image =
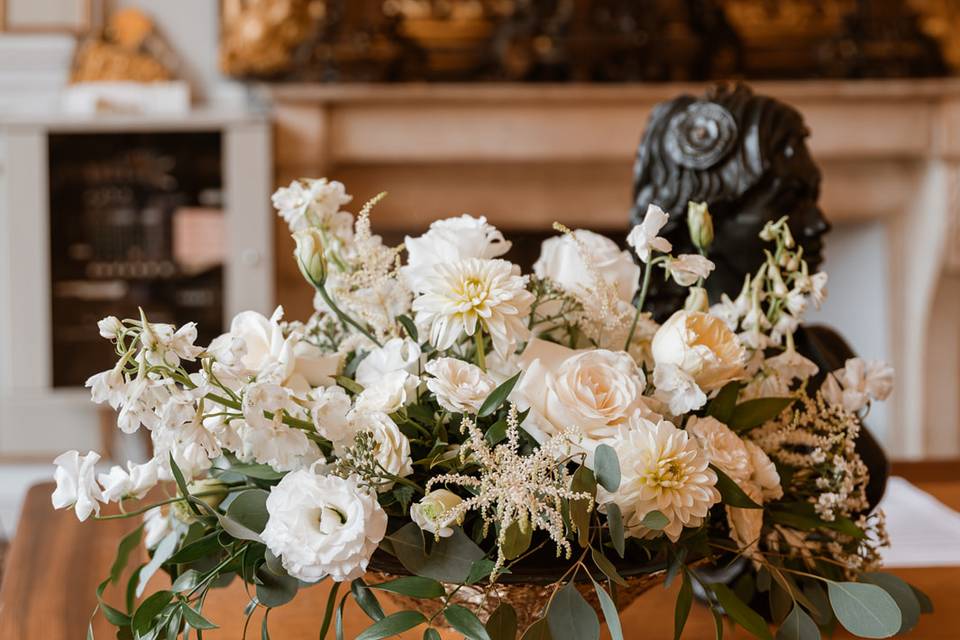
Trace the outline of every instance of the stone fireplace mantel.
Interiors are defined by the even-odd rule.
[[[274,105],[276,183],[281,184],[300,176],[329,176],[344,181],[360,201],[384,189],[391,193],[374,214],[375,227],[387,231],[418,231],[433,219],[466,211],[484,215],[508,231],[547,229],[553,221],[605,230],[623,230],[630,201],[631,167],[637,143],[653,104],[683,92],[700,93],[703,85],[483,85],[274,85],[262,88]],[[794,104],[804,115],[812,131],[811,148],[824,173],[823,207],[832,221],[841,225],[882,225],[886,273],[862,272],[862,279],[885,278],[886,301],[878,302],[888,351],[899,374],[885,440],[894,458],[954,456],[960,453],[960,145],[960,80],[897,81],[828,81],[755,83],[756,90]],[[278,260],[279,301],[300,316],[307,298],[291,261]],[[285,233],[277,231],[277,251],[281,257],[291,249]],[[848,335],[879,320],[862,316],[860,324],[841,328]]]

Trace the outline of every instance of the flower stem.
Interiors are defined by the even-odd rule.
[[[486,372],[485,350],[484,343],[483,334],[479,327],[478,327],[474,334],[476,349],[476,360],[477,364],[482,371]]]
[[[368,330],[353,319],[339,308],[330,296],[323,285],[314,285],[316,290],[319,292],[324,301],[334,312],[344,326],[348,325],[355,328],[378,347],[382,347],[382,345]]]
[[[648,290],[652,272],[653,264],[653,260],[645,266],[643,279],[640,294],[636,304],[636,312],[634,316],[633,321],[624,346],[624,351],[629,352],[629,348],[631,343],[644,305]]]
[[[188,498],[184,496],[177,496],[146,506],[134,511],[102,516],[94,516],[94,520],[110,520],[123,519],[143,514],[155,508],[176,502],[183,501]],[[206,492],[192,493],[190,497],[205,497],[232,493],[232,488],[219,491],[210,491]]]

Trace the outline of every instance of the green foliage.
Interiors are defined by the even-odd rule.
[[[591,577],[591,581],[598,598],[612,640],[624,640],[622,627],[616,605],[608,593],[595,581]]]
[[[416,575],[432,578],[441,582],[458,583],[465,582],[471,571],[473,564],[487,555],[459,527],[455,527],[453,535],[439,540],[433,546],[429,553],[425,552],[422,530],[415,524],[411,522],[387,537],[397,557],[407,570]]]
[[[435,580],[418,576],[406,576],[385,582],[367,585],[368,589],[387,591],[401,594],[418,598],[432,599],[441,598],[446,595],[445,589],[441,583]]]
[[[922,611],[920,602],[911,586],[895,575],[883,572],[863,573],[858,577],[862,581],[878,586],[888,593],[895,601],[901,613],[902,619],[898,633],[902,634],[911,631],[918,623]]]
[[[711,416],[724,423],[728,423],[735,407],[739,392],[743,385],[738,380],[725,384],[714,398],[709,401],[706,407],[706,415]]]
[[[418,331],[416,325],[410,317],[405,315],[399,315],[397,319],[404,329],[410,339],[416,342],[419,342]]]
[[[358,605],[365,614],[374,621],[378,621],[385,617],[383,610],[375,595],[362,578],[357,578],[351,582],[351,593]]]
[[[621,586],[627,586],[627,582],[617,571],[613,564],[601,552],[594,548],[591,548],[591,556],[594,563],[608,579]]]
[[[486,629],[479,619],[468,609],[459,605],[448,605],[444,611],[444,616],[450,626],[460,633],[464,635],[467,640],[491,640],[491,639]]]
[[[202,616],[200,612],[195,610],[185,603],[181,602],[180,606],[180,610],[183,616],[184,621],[192,628],[198,630],[206,630],[218,628],[217,626]]]
[[[894,636],[899,630],[902,623],[902,616],[894,598],[883,589],[873,584],[849,582],[836,582],[830,581],[827,586],[828,594],[834,613],[842,626],[855,635],[866,638],[884,638]]]
[[[595,612],[578,591],[572,582],[568,582],[555,595],[547,612],[547,620],[551,637],[555,640],[599,640],[600,624]]]
[[[504,542],[502,546],[504,557],[509,560],[513,560],[525,552],[530,546],[532,540],[533,528],[529,524],[524,528],[519,521],[514,520],[508,527],[505,533]]]
[[[601,444],[596,447],[594,458],[594,467],[597,481],[603,488],[612,493],[618,490],[621,480],[621,473],[619,461],[616,451],[610,446],[606,444]]]
[[[661,530],[669,524],[669,520],[661,511],[653,510],[646,514],[641,521],[641,525],[652,530]]]
[[[723,503],[731,506],[741,508],[762,509],[763,507],[755,502],[728,476],[715,465],[710,464],[710,468],[716,473],[718,479],[716,486],[721,495]]]
[[[500,408],[512,391],[521,376],[522,372],[520,372],[515,375],[494,389],[482,404],[477,414],[479,418],[483,418],[492,414]]]
[[[736,594],[725,585],[718,583],[710,586],[724,612],[739,625],[755,636],[764,640],[772,640],[767,623],[762,617],[736,596]]]
[[[413,611],[401,611],[380,619],[357,636],[355,640],[378,640],[399,634],[427,622],[427,620],[421,613]]]
[[[586,547],[589,541],[589,533],[590,517],[596,494],[597,486],[594,474],[588,467],[580,465],[575,472],[571,481],[570,491],[580,493],[586,493],[591,496],[591,500],[571,500],[569,504],[570,517],[577,534],[578,543],[582,547]]]
[[[789,397],[783,398],[771,397],[748,400],[735,406],[730,416],[728,426],[737,433],[741,433],[759,426],[777,417],[796,400]]]
[[[286,574],[280,575],[274,573],[262,565],[256,572],[257,583],[256,590],[257,600],[262,604],[270,608],[281,606],[292,600],[295,596],[299,587],[299,582],[295,579]]]
[[[820,640],[821,636],[820,631],[813,619],[799,606],[795,604],[789,614],[777,630],[776,640]]]
[[[691,608],[693,596],[692,586],[688,574],[684,572],[683,578],[676,602],[674,616],[674,640],[680,640]]]
[[[518,621],[516,612],[510,604],[506,602],[501,602],[488,619],[485,628],[491,640],[515,640],[518,632]]]
[[[134,634],[145,635],[154,625],[154,620],[164,610],[174,597],[174,592],[165,590],[154,593],[144,600],[137,609],[133,616],[130,624]]]
[[[115,559],[110,569],[109,578],[110,583],[116,584],[128,562],[130,554],[141,542],[143,530],[142,524],[123,537],[120,541]]]
[[[612,545],[622,559],[625,554],[625,534],[621,510],[616,503],[607,503],[605,506],[608,526]]]
[[[865,533],[850,518],[839,515],[832,521],[824,521],[816,514],[814,506],[807,502],[797,502],[787,503],[781,502],[767,509],[767,515],[773,522],[804,531],[811,531],[822,528],[833,530],[858,539],[865,539]]]
[[[548,621],[546,618],[542,618],[531,624],[525,631],[521,640],[552,640]]]

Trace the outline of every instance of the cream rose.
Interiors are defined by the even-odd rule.
[[[430,492],[418,502],[411,506],[410,511],[411,518],[422,530],[442,538],[453,535],[453,525],[461,525],[463,517],[456,518],[450,511],[462,503],[463,499],[446,489],[439,489]]]
[[[427,380],[427,387],[435,395],[438,402],[446,410],[457,413],[476,413],[489,395],[496,387],[495,381],[475,365],[452,357],[443,357],[428,362],[425,369],[432,377]]]
[[[693,416],[687,424],[686,430],[694,436],[708,457],[709,461],[739,484],[748,480],[752,474],[753,468],[746,444],[743,440],[726,425],[712,417],[702,417]]]
[[[374,384],[366,387],[356,398],[354,408],[359,412],[369,413],[374,412],[393,413],[412,401],[416,399],[415,393],[417,378],[400,369],[382,375]]]
[[[269,549],[280,558],[285,569],[291,576],[306,582],[316,582],[328,576],[337,582],[356,579],[364,574],[371,556],[386,533],[387,517],[374,494],[358,486],[354,480],[316,474],[313,470],[303,469],[287,474],[271,491],[266,501],[269,518],[261,536]]]
[[[588,303],[594,299],[597,285],[592,274],[597,272],[605,283],[613,288],[621,301],[631,304],[637,289],[641,272],[628,251],[622,250],[609,238],[587,230],[575,230],[572,237],[567,234],[550,238],[543,242],[540,256],[532,268],[537,278],[548,278],[573,295]],[[585,260],[581,252],[581,247],[589,254],[590,266]]]
[[[540,442],[571,429],[576,429],[582,436],[580,444],[588,453],[588,464],[592,464],[592,452],[601,441],[616,435],[621,425],[637,412],[647,413],[642,394],[645,386],[644,375],[627,353],[600,349],[574,350],[542,340],[534,340],[529,343],[520,360],[524,373],[512,395],[522,410],[529,408],[531,412],[522,427]]]
[[[730,536],[740,550],[747,551],[750,555],[760,536],[763,525],[763,509],[736,508],[727,506],[726,511],[728,524],[730,528]],[[740,486],[746,494],[758,504],[762,504],[763,500],[760,489],[752,483],[746,483]]]

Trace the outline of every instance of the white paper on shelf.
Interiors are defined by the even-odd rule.
[[[885,512],[887,527],[892,546],[881,550],[885,567],[923,567],[960,566],[960,514],[942,503],[934,497],[900,477],[891,477],[880,506]]]

